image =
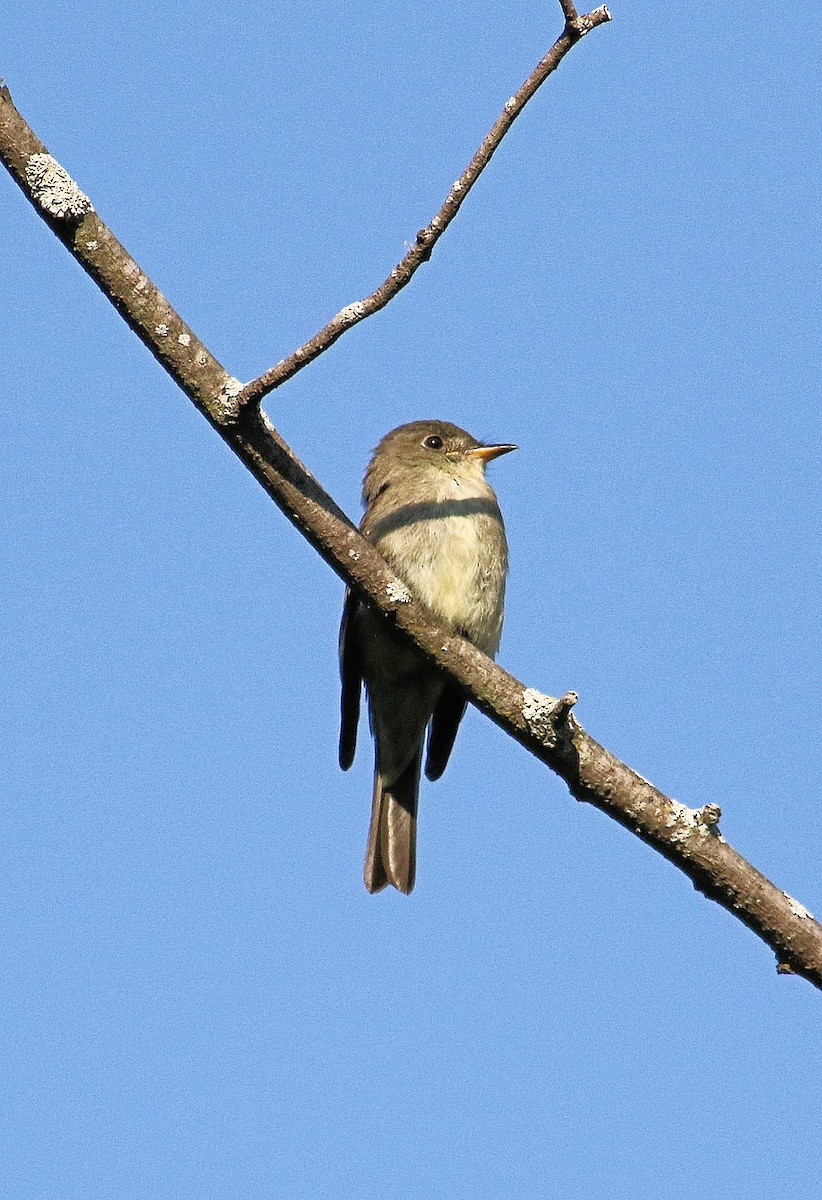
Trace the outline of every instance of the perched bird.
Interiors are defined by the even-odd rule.
[[[485,445],[452,423],[431,420],[402,425],[385,436],[376,449],[364,477],[362,534],[377,547],[411,591],[451,633],[463,635],[487,655],[496,654],[501,634],[508,556],[503,523],[495,495],[484,475],[488,461],[517,448],[509,444]],[[417,801],[425,733],[429,729],[425,775],[435,781],[446,766],[466,704],[463,695],[349,590],[346,598],[340,633],[341,705],[340,765],[347,770],[354,759],[362,682],[366,685],[371,728],[376,743],[372,811],[364,871],[365,886],[373,893],[390,884],[407,895],[415,882]]]

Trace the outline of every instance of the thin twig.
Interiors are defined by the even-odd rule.
[[[238,409],[257,404],[269,393],[284,383],[335,343],[346,331],[381,309],[408,284],[419,267],[429,259],[436,243],[458,212],[463,202],[524,107],[577,41],[592,29],[611,20],[611,13],[603,6],[580,18],[572,4],[559,0],[567,21],[563,33],[518,90],[505,104],[503,110],[464,171],[453,185],[441,207],[430,223],[418,232],[413,245],[380,286],[364,299],[347,305],[308,341],[265,373],[244,387],[238,398]]]

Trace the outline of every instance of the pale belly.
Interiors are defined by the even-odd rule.
[[[380,548],[393,563],[418,598],[445,624],[455,631],[464,631],[475,644],[489,654],[494,654],[499,644],[503,610],[506,556],[504,536],[500,523],[485,513],[472,512],[468,515],[441,516],[431,520],[424,519],[380,539]]]

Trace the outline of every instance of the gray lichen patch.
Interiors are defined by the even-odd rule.
[[[670,800],[671,810],[666,821],[667,825],[671,831],[671,841],[676,842],[685,841],[699,829],[696,811],[674,800]]]
[[[234,376],[227,376],[220,390],[219,396],[214,407],[213,417],[221,424],[229,424],[237,421],[238,414],[237,397],[243,389],[243,383]],[[178,342],[184,344],[179,337]]]
[[[529,729],[542,740],[554,734],[552,718],[557,703],[555,699],[529,687],[524,689],[522,699],[522,716]]]
[[[398,580],[393,580],[386,587],[386,593],[390,601],[394,603],[405,604],[411,602],[411,594],[402,582]]]
[[[61,165],[50,154],[34,154],[29,159],[26,166],[26,179],[34,200],[42,210],[54,218],[61,220],[78,220],[94,209],[89,197],[85,195]]]
[[[801,919],[807,919],[814,920],[813,914],[808,910],[798,901],[785,892],[782,893],[788,901],[790,909],[793,915]]]
[[[366,313],[366,307],[362,300],[351,303],[343,308],[337,315],[336,319],[347,326],[357,323],[365,317]]]
[[[670,840],[674,843],[684,842],[695,835],[701,837],[715,837],[722,841],[718,831],[717,824],[721,811],[717,805],[708,805],[703,809],[691,809],[677,801],[669,800],[670,810],[664,822],[671,831]]]

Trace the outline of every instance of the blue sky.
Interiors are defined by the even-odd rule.
[[[624,830],[569,798],[564,785],[476,713],[469,712],[445,777],[422,791],[417,891],[368,897],[360,881],[372,771],[366,743],[348,776],[336,768],[338,580],[288,525],[3,176],[0,185],[5,432],[0,483],[3,965],[0,1071],[6,1194],[18,1198],[436,1198],[547,1197],[804,1200],[817,1196],[822,1123],[821,998],[804,980],[777,977],[768,948]],[[580,693],[578,716],[593,735],[684,804],[720,803],[723,833],[766,874],[816,912],[822,911],[820,674],[819,11],[805,8],[786,29],[774,7],[754,0],[734,11],[627,1],[568,58],[519,121],[433,257],[402,296],[267,401],[268,414],[329,491],[356,519],[361,475],[375,441],[400,422],[434,415],[522,448],[490,468],[507,522],[512,564],[500,662],[533,687]],[[20,109],[132,253],[230,372],[254,376],[379,283],[441,201],[504,102],[559,32],[558,4],[385,5],[50,4],[21,1],[6,21],[1,71]]]

